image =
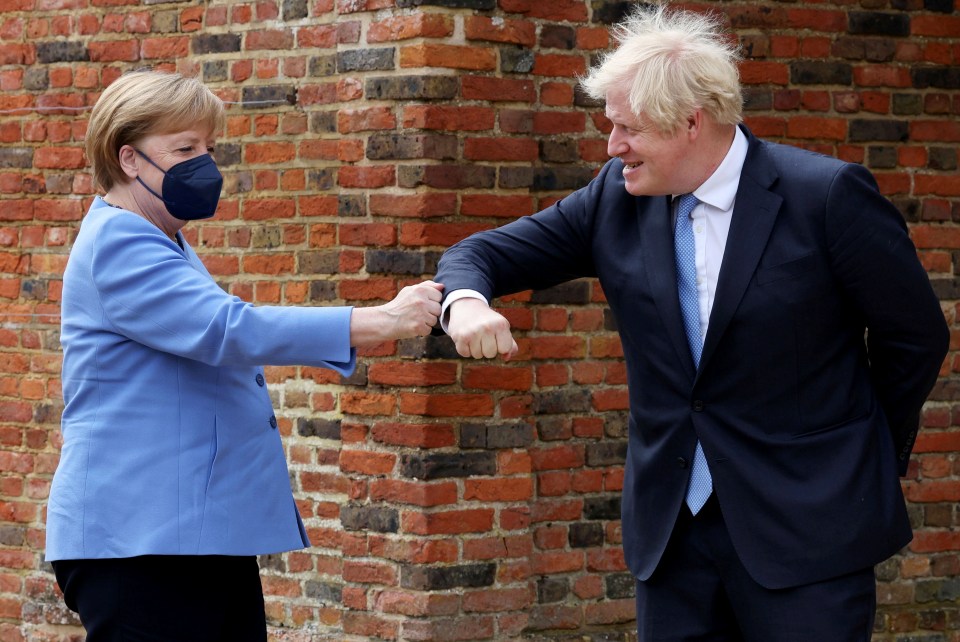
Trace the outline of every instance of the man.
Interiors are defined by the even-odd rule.
[[[759,141],[743,126],[736,51],[713,18],[694,13],[643,6],[616,29],[618,44],[583,81],[590,95],[606,99],[611,159],[589,185],[541,212],[460,242],[443,255],[436,280],[445,285],[444,324],[461,355],[475,358],[513,355],[517,348],[506,320],[487,305],[496,296],[584,277],[598,277],[617,321],[627,364],[630,399],[629,444],[622,503],[623,544],[628,565],[637,578],[638,631],[641,640],[869,641],[876,603],[873,567],[912,538],[898,476],[905,473],[922,406],[947,351],[948,334],[943,315],[897,210],[879,194],[872,176],[862,167],[788,146]]]

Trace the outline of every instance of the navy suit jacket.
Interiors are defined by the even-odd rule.
[[[737,552],[754,579],[770,589],[799,585],[866,568],[890,556],[912,538],[898,475],[904,473],[916,434],[921,406],[935,381],[947,349],[948,333],[943,315],[899,212],[881,194],[865,168],[789,146],[760,141],[743,128],[749,142],[699,369],[693,367],[678,303],[669,197],[634,197],[625,191],[619,159],[609,161],[590,184],[543,211],[461,241],[443,254],[436,279],[450,292],[469,287],[491,298],[520,290],[545,288],[579,277],[598,277],[617,323],[627,364],[630,408],[628,449],[622,503],[622,534],[627,565],[640,580],[647,579],[656,568],[682,504],[697,439],[701,441],[712,472],[715,491]]]

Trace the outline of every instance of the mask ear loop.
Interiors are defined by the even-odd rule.
[[[167,205],[167,201],[159,194],[158,194],[145,183],[138,174],[136,179],[145,189],[166,205]],[[133,148],[136,152],[165,175],[168,173],[162,169],[145,154],[141,151],[139,149]]]

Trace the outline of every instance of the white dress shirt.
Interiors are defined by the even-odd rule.
[[[691,213],[696,250],[697,285],[699,301],[701,336],[705,337],[713,304],[740,177],[748,148],[746,137],[737,126],[734,140],[724,159],[711,176],[692,193],[700,200]],[[447,332],[449,306],[457,300],[464,298],[487,299],[479,292],[469,289],[460,289],[450,293],[443,303],[441,314],[441,327]]]
[[[695,244],[696,276],[699,304],[701,338],[705,337],[714,300],[741,173],[748,147],[745,135],[736,127],[735,138],[723,161],[709,178],[692,193],[699,201],[691,213]]]

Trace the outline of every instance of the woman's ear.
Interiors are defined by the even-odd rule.
[[[132,179],[138,178],[139,173],[137,153],[131,145],[123,145],[118,152],[118,159],[121,169]]]

